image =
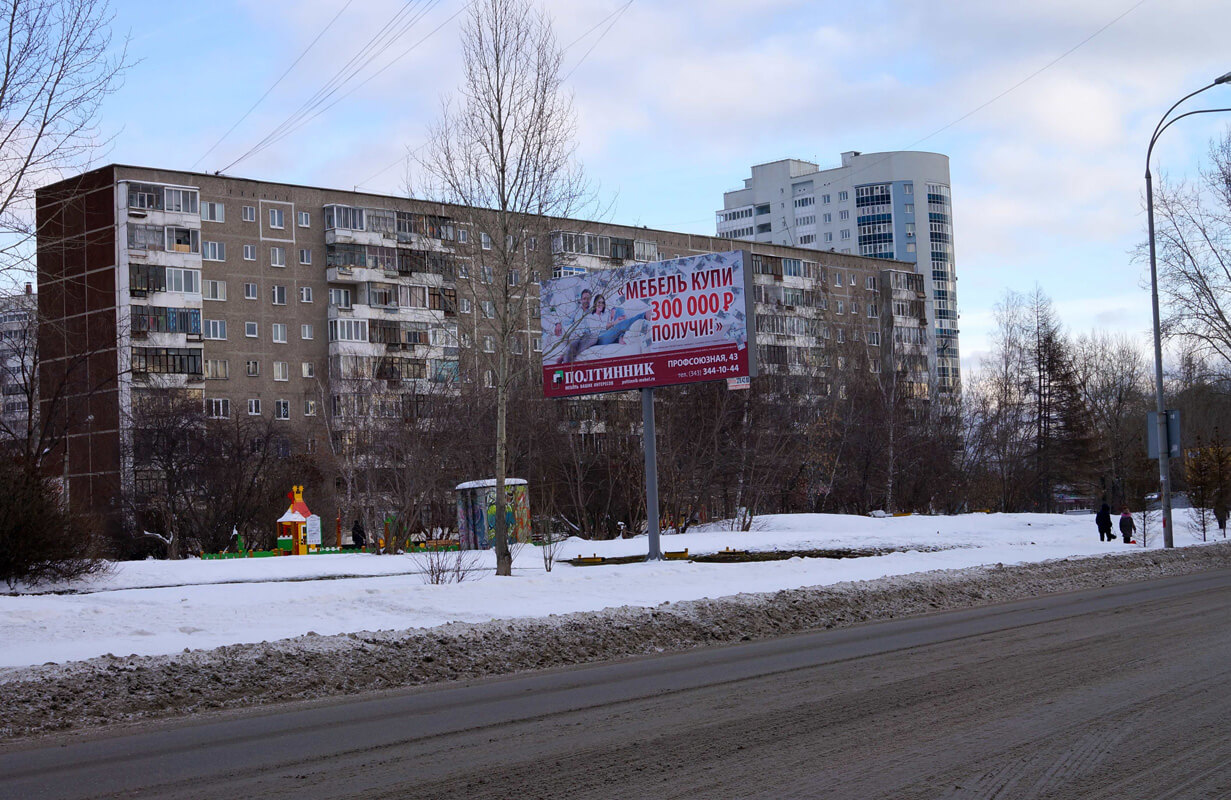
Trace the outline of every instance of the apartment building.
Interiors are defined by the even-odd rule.
[[[40,342],[43,373],[51,379],[73,358],[87,367],[63,413],[71,435],[64,453],[72,496],[99,513],[115,515],[117,501],[141,476],[142,465],[132,461],[131,431],[143,397],[170,387],[193,393],[211,417],[261,416],[284,428],[288,449],[313,451],[330,442],[362,447],[354,421],[374,416],[414,419],[417,398],[467,381],[491,385],[492,311],[486,290],[494,277],[475,255],[492,246],[468,209],[407,198],[113,164],[47,187],[39,192],[39,307],[44,317],[58,323]],[[929,363],[906,362],[891,344],[897,330],[925,326],[931,306],[898,276],[914,277],[912,264],[770,243],[738,243],[752,258],[759,363],[763,374],[800,375],[829,370],[839,392],[843,381],[829,354],[839,344],[862,347],[872,370],[913,368],[918,395],[925,396]],[[735,248],[728,239],[576,220],[550,220],[524,242],[524,270],[509,273],[509,283]],[[540,351],[537,304],[531,299],[515,330],[514,354],[532,361]]]
[[[35,360],[37,299],[31,283],[26,283],[24,293],[0,297],[0,417],[0,433],[13,437],[24,436],[30,427],[29,411],[31,398],[36,396],[37,383],[34,379]]]
[[[841,154],[841,166],[825,169],[805,160],[787,159],[754,166],[742,189],[724,193],[723,209],[717,212],[717,235],[722,238],[779,244],[909,262],[926,281],[929,344],[935,351],[933,376],[937,390],[948,393],[960,388],[959,332],[948,157],[940,154],[904,151],[865,154],[854,151]]]

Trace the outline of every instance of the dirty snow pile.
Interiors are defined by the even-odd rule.
[[[733,532],[714,525],[663,540],[664,549],[697,554],[722,550],[896,549],[888,555],[848,559],[795,558],[784,561],[725,564],[676,562],[587,567],[558,564],[547,573],[535,548],[521,551],[513,578],[495,578],[484,561],[474,580],[452,585],[427,585],[415,558],[351,555],[252,560],[126,563],[88,584],[53,587],[64,593],[0,596],[0,682],[7,698],[0,736],[371,690],[569,664],[775,635],[1228,566],[1231,546],[1181,547],[1170,551],[1099,542],[1090,516],[998,515],[874,519],[828,515],[767,517],[752,532]],[[646,549],[643,538],[610,542],[569,541],[558,555],[633,555]],[[1177,526],[1177,545],[1193,544],[1192,535]]]

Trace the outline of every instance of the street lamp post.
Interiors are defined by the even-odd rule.
[[[1158,283],[1157,274],[1153,196],[1150,163],[1153,148],[1162,132],[1180,119],[1197,114],[1227,111],[1231,109],[1210,109],[1187,112],[1168,121],[1168,117],[1181,104],[1192,97],[1218,85],[1231,83],[1231,71],[1202,88],[1187,95],[1179,100],[1165,113],[1155,129],[1148,148],[1145,171],[1153,322],[1157,438],[1159,454],[1160,494],[1163,516],[1164,548],[1174,548],[1172,520],[1172,506],[1168,442],[1164,392]]]

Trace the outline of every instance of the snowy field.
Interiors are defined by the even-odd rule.
[[[523,547],[516,558],[513,578],[495,578],[493,553],[475,553],[477,572],[461,584],[429,585],[417,557],[356,554],[213,561],[151,561],[117,563],[108,574],[68,585],[40,586],[37,594],[0,595],[0,668],[71,661],[102,655],[153,655],[233,644],[272,641],[309,633],[326,634],[429,627],[455,621],[474,622],[683,601],[864,580],[933,570],[1139,552],[1142,546],[1099,542],[1092,515],[976,514],[947,517],[918,516],[880,519],[837,515],[783,515],[758,518],[751,532],[732,532],[714,524],[662,539],[663,550],[689,550],[693,556],[727,548],[749,550],[857,548],[896,548],[910,551],[853,559],[795,558],[783,561],[728,564],[668,562],[576,567],[560,563],[547,573],[538,548]],[[643,555],[648,545],[644,536],[627,540],[594,542],[572,539],[561,546],[557,557]],[[1176,546],[1196,545],[1181,513],[1176,514]],[[1150,547],[1162,547],[1161,535],[1152,534]]]

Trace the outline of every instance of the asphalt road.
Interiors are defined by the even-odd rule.
[[[737,798],[1049,798],[1183,800],[1231,797],[1231,691],[1227,690],[1231,662],[1231,571],[1220,571],[824,632],[587,667],[156,726],[125,732],[48,739],[0,747],[0,798],[172,797],[177,798],[295,797],[300,798]]]

